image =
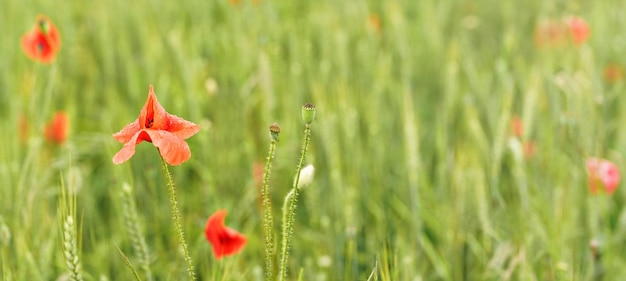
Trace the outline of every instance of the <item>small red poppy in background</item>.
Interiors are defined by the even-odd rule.
[[[19,139],[22,143],[26,143],[28,140],[30,127],[27,119],[25,115],[21,114],[18,119],[18,125],[17,123],[18,129],[18,135]]]
[[[513,115],[511,120],[510,125],[511,132],[513,137],[519,141],[521,145],[521,151],[526,159],[530,159],[535,153],[537,149],[535,148],[537,147],[535,142],[531,140],[522,140],[524,136],[524,125],[522,119],[517,115]]]
[[[523,123],[519,116],[515,115],[514,115],[511,120],[510,126],[511,128],[511,130],[514,136],[520,138],[522,137],[524,132],[524,128]]]
[[[59,112],[55,112],[52,118],[49,122],[45,124],[44,131],[44,136],[47,141],[51,143],[58,144],[63,144],[67,140],[69,132],[69,118],[68,114],[62,111],[57,111]]]
[[[523,153],[526,159],[530,159],[535,153],[537,149],[536,143],[534,141],[528,140],[526,142],[525,140],[522,144]]]
[[[30,58],[41,63],[47,64],[53,62],[61,46],[61,41],[59,32],[54,24],[45,15],[40,15],[36,18],[36,22],[32,29],[21,38],[21,45],[25,54]]]
[[[567,42],[567,28],[562,22],[553,20],[546,20],[539,22],[535,28],[534,40],[537,47],[554,47],[564,45],[565,42]]]
[[[264,179],[265,173],[265,167],[262,162],[258,161],[254,161],[252,165],[252,173],[254,182],[256,187],[262,187]]]
[[[615,164],[610,161],[602,159],[596,158],[589,158],[586,163],[587,167],[588,175],[589,189],[592,194],[597,194],[601,187],[604,187],[605,192],[610,195],[614,193],[619,184],[620,179],[620,175],[619,170]]]
[[[575,45],[579,46],[586,42],[590,35],[590,29],[586,21],[582,18],[575,16],[571,16],[573,17],[566,18],[565,21],[570,31],[571,37]]]
[[[605,67],[604,72],[604,78],[607,83],[615,83],[619,81],[623,78],[624,73],[624,69],[620,66],[616,64],[610,64]]]
[[[247,238],[243,235],[235,230],[225,226],[224,222],[227,211],[223,209],[217,211],[212,215],[211,215],[207,221],[205,229],[205,238],[212,244],[214,256],[218,259],[220,259],[225,256],[232,255],[240,252],[247,242]]]
[[[367,18],[366,23],[367,28],[371,31],[372,31],[379,34],[382,29],[382,22],[381,18],[378,14],[374,13],[370,13]]]
[[[112,159],[115,164],[120,164],[131,158],[135,152],[135,146],[143,141],[152,142],[158,149],[161,155],[169,165],[179,165],[186,161],[192,156],[188,145],[184,140],[196,134],[200,129],[198,125],[171,114],[167,113],[158,101],[151,84],[149,92],[148,98],[137,119],[112,136],[119,142],[124,143],[123,147]]]

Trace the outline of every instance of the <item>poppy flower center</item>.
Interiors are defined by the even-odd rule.
[[[44,43],[42,42],[37,42],[36,47],[36,49],[38,53],[42,53],[45,47]]]
[[[152,118],[147,118],[146,120],[145,127],[147,128],[151,128],[154,122],[154,119]]]
[[[226,244],[230,242],[230,239],[228,237],[224,236],[220,236],[219,240],[221,244]]]

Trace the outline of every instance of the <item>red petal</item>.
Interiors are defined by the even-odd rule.
[[[61,46],[61,42],[59,32],[55,25],[53,23],[49,18],[44,15],[38,15],[36,19],[36,23],[34,29],[38,29],[40,28],[36,25],[41,21],[46,21],[48,25],[48,31],[46,35],[46,38],[51,46],[53,46],[53,49],[58,50]]]
[[[160,153],[165,160],[168,164],[174,166],[179,165],[186,161],[191,157],[191,153],[189,147],[185,141],[181,138],[169,132],[160,130],[145,129],[144,131],[149,135],[154,145],[159,149]]]
[[[603,160],[600,164],[598,169],[598,173],[599,177],[603,184],[605,188],[606,193],[610,195],[614,193],[619,184],[620,178],[619,169],[611,162],[607,160]]]
[[[23,36],[21,42],[22,48],[26,55],[30,58],[34,60],[38,61],[42,63],[48,63],[52,62],[55,58],[56,54],[56,50],[54,48],[40,31],[36,30],[28,33]]]
[[[217,210],[208,220],[205,229],[205,235],[207,240],[212,244],[214,256],[218,259],[220,259],[225,256],[235,254],[241,250],[245,245],[247,240],[246,237],[235,230],[224,226],[224,220],[227,213],[226,210]]]
[[[210,216],[208,220],[205,228],[205,232],[206,238],[210,241],[216,241],[218,230],[220,230],[224,228],[224,224],[225,216],[227,215],[227,211],[224,209],[220,209]]]
[[[54,114],[51,121],[45,125],[44,134],[47,141],[52,142],[58,144],[62,144],[67,140],[69,129],[69,117],[67,113],[60,111]]]
[[[135,151],[135,147],[138,142],[141,142],[138,138],[141,132],[141,131],[135,134],[129,141],[125,143],[122,149],[114,156],[112,160],[114,164],[120,164],[126,161],[132,157],[134,155]]]
[[[114,139],[118,141],[118,142],[125,143],[129,141],[132,138],[140,131],[139,120],[140,119],[137,119],[131,123],[127,125],[121,130],[113,135]]]
[[[167,114],[168,123],[168,127],[167,131],[168,131],[179,137],[183,139],[187,139],[195,134],[200,130],[200,126],[192,122],[183,119],[175,115]]]
[[[224,225],[224,220],[227,213],[226,210],[219,210],[212,214],[207,221],[205,229],[205,236],[208,241],[212,244],[213,251],[216,258],[222,258],[222,245],[219,234],[225,226]]]
[[[233,229],[226,227],[222,234],[222,238],[223,242],[221,255],[225,256],[226,255],[230,255],[238,253],[245,245],[247,241],[246,237]]]
[[[153,89],[153,85],[150,85],[149,94],[146,103],[142,109],[139,118],[140,126],[142,129],[147,128],[159,130],[166,130],[168,124],[167,117],[167,113],[165,109],[161,106],[157,99]]]

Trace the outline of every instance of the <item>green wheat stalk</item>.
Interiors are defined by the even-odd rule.
[[[63,253],[68,271],[69,279],[73,281],[78,281],[83,280],[81,272],[81,267],[80,258],[78,254],[79,249],[79,245],[77,237],[76,212],[76,194],[72,195],[68,200],[64,184],[62,181],[61,201],[59,204],[59,213],[61,214],[60,227],[62,234],[62,243]]]
[[[129,184],[125,183],[123,185],[121,194],[123,206],[123,212],[127,230],[131,238],[134,251],[137,253],[141,268],[144,272],[147,280],[149,281],[153,280],[152,273],[150,267],[150,255],[143,233],[138,217],[136,206],[132,192],[132,188]]]
[[[129,268],[133,273],[133,275],[137,281],[141,281],[141,279],[137,271],[133,265],[132,264],[130,260],[122,251],[119,247],[116,247],[124,262]]]

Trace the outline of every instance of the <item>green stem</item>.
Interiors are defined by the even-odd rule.
[[[63,253],[68,271],[67,272],[69,280],[76,281],[82,281],[83,279],[81,271],[81,265],[79,253],[80,251],[80,246],[79,242],[80,232],[77,233],[78,224],[76,221],[76,195],[75,193],[69,198],[62,178],[61,180],[61,196],[59,204],[59,212],[63,218],[60,222],[62,247]]]
[[[123,205],[124,218],[125,218],[127,230],[131,237],[132,245],[139,259],[141,268],[144,272],[148,281],[152,281],[153,279],[150,267],[150,254],[144,237],[142,228],[139,221],[139,218],[134,199],[132,188],[126,183],[124,183],[121,194]],[[120,249],[120,253],[123,254],[121,251]]]
[[[273,218],[271,210],[271,202],[269,192],[269,179],[271,171],[271,165],[274,157],[276,142],[272,139],[270,146],[267,160],[264,171],[264,175],[262,191],[264,212],[265,241],[265,261],[266,281],[270,281],[273,280],[273,264],[272,264],[274,253],[274,248]]]
[[[172,208],[172,217],[175,225],[175,229],[179,237],[180,243],[182,247],[186,262],[189,276],[191,280],[196,280],[195,274],[192,263],[191,258],[188,251],[188,247],[184,237],[184,233],[180,221],[180,214],[178,208],[178,204],[176,199],[175,188],[170,171],[167,164],[161,155],[162,165],[164,170],[168,181],[169,193],[170,197],[170,201]]]
[[[300,173],[302,169],[306,155],[310,136],[310,125],[306,124],[304,135],[304,143],[303,145],[299,163],[297,167],[296,178],[292,189],[285,199],[285,204],[283,208],[283,217],[282,240],[282,245],[280,265],[279,280],[281,281],[285,280],[287,268],[288,254],[293,232],[293,226],[295,222],[295,212],[297,200],[300,177]]]

